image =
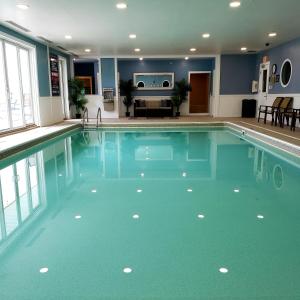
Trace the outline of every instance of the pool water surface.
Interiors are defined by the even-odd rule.
[[[43,145],[30,149],[16,157],[0,162],[0,299],[216,299],[300,299],[300,184],[300,159],[285,154],[281,156],[271,148],[252,143],[238,133],[223,128],[177,129],[172,130],[136,129],[126,130],[110,129],[73,132]]]

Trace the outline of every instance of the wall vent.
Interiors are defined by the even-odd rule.
[[[30,30],[12,21],[7,21],[5,22],[19,29],[20,30],[21,30],[28,33],[31,32]]]
[[[61,46],[55,46],[58,48],[64,51],[68,52],[68,50]]]
[[[53,44],[53,41],[47,39],[42,36],[37,36],[38,39],[39,37],[39,39],[44,41],[45,42],[49,44]]]

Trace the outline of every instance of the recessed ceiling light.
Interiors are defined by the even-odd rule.
[[[240,1],[231,1],[229,5],[231,6],[229,7],[235,8],[240,7],[241,3]]]
[[[143,57],[140,57],[139,60],[142,61],[143,61]]]
[[[194,52],[198,49],[194,48],[191,48],[190,51],[192,52]]]
[[[72,36],[71,35],[65,35],[65,39],[70,39],[68,40],[72,39]]]
[[[20,4],[22,3],[15,5],[20,9],[25,10],[29,9],[29,5],[27,4]]]
[[[201,36],[204,38],[209,38],[210,36],[210,34],[209,33],[205,33]]]
[[[123,272],[127,274],[131,273],[132,271],[132,269],[128,267],[127,267],[123,269]]]
[[[189,57],[185,57],[185,60],[189,60]]]
[[[277,33],[276,32],[272,32],[267,35],[270,37],[276,37],[277,35]]]
[[[227,268],[226,268],[223,267],[219,269],[219,273],[220,272],[224,274],[228,273],[229,272]]]
[[[131,39],[136,39],[137,35],[136,37],[136,34],[130,34],[129,37]]]
[[[46,267],[44,267],[39,270],[41,274],[42,273],[47,273],[48,272],[48,268]]]
[[[119,2],[121,3],[117,3],[116,6],[118,9],[126,9],[127,8],[127,4],[123,2]]]
[[[88,49],[83,50],[88,53],[91,52],[91,49],[87,48]]]
[[[138,48],[135,48],[134,51],[136,52],[140,52],[142,50]]]
[[[243,47],[242,46],[241,51],[247,51],[247,47]]]

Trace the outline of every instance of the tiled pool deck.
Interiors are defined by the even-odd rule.
[[[258,123],[256,119],[228,118],[216,118],[200,116],[189,116],[189,117],[154,119],[146,119],[142,118],[134,119],[123,118],[117,119],[103,119],[101,125],[103,127],[117,127],[130,126],[134,127],[153,126],[178,126],[189,125],[193,126],[202,125],[221,125],[241,126],[242,128],[236,127],[242,130],[243,128],[248,129],[252,132],[264,135],[269,138],[274,138],[285,142],[287,148],[294,145],[296,150],[296,155],[300,154],[300,130],[298,127],[294,133],[290,131],[289,127],[282,128],[273,126],[269,124]],[[26,131],[0,137],[0,159],[18,152],[39,142],[45,141],[56,136],[57,135],[80,126],[81,122],[80,120],[67,120],[65,122],[51,126],[31,129]],[[96,120],[91,119],[88,126],[95,126]],[[279,146],[275,142],[275,146]]]

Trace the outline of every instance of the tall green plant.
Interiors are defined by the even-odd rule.
[[[133,83],[133,80],[131,79],[127,81],[121,80],[120,81],[120,91],[122,96],[124,96],[123,103],[126,107],[126,111],[128,115],[129,113],[129,107],[132,105],[134,96],[133,97],[133,93],[136,89],[136,88]]]
[[[84,85],[83,81],[79,79],[74,78],[69,80],[69,96],[70,104],[76,107],[76,114],[81,114],[82,110],[85,108],[85,104],[89,101],[85,98],[85,92]]]
[[[187,83],[188,82],[184,79],[181,80],[176,82],[175,83],[173,93],[171,98],[174,106],[177,108],[177,113],[179,113],[179,111],[181,104],[187,100],[187,95],[192,89],[191,85]]]

